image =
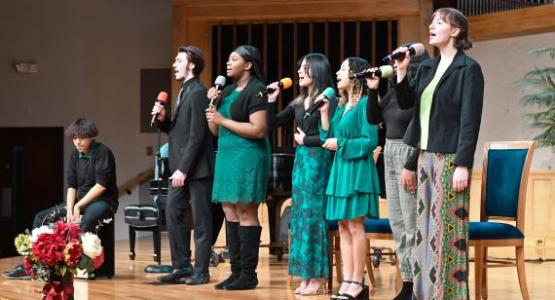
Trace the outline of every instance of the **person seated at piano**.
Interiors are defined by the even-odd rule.
[[[266,101],[256,95],[266,89],[262,72],[260,51],[253,46],[243,45],[236,48],[229,56],[227,63],[227,76],[234,81],[222,91],[212,88],[208,91],[208,98],[218,99],[218,108],[210,107],[205,111],[211,133],[218,136],[218,148],[216,159],[212,200],[222,204],[227,222],[227,234],[228,250],[232,272],[229,277],[215,286],[216,289],[238,290],[255,288],[258,284],[256,269],[258,261],[261,227],[258,218],[258,205],[265,200],[270,164],[270,145],[267,137],[266,114]]]
[[[325,193],[332,161],[332,155],[330,151],[321,147],[322,143],[319,134],[320,113],[317,109],[312,113],[308,113],[314,105],[316,97],[329,87],[334,87],[330,65],[327,57],[319,53],[310,53],[301,58],[298,63],[298,82],[300,89],[299,95],[294,99],[281,111],[277,113],[277,99],[280,93],[277,82],[271,84],[267,87],[275,92],[268,94],[267,117],[268,128],[271,130],[283,125],[291,126],[296,121],[298,131],[294,135],[295,142],[297,143],[293,168],[292,185],[292,196],[293,204],[291,209],[290,232],[289,275],[301,277],[301,284],[294,292],[298,294],[309,295],[320,293],[320,288],[329,275],[328,250],[328,230],[325,215],[326,208]],[[337,104],[334,97],[331,106],[333,110]]]
[[[97,226],[106,219],[112,218],[117,210],[119,193],[116,183],[116,166],[113,153],[107,146],[93,139],[99,134],[97,128],[93,121],[83,118],[79,118],[70,125],[65,132],[66,137],[71,139],[75,148],[70,155],[67,176],[67,188],[66,203],[62,203],[36,213],[33,224],[33,229],[61,220],[65,218],[67,222],[78,223],[82,232],[95,232]],[[11,271],[3,273],[4,277],[15,279],[30,279],[21,265]]]
[[[368,287],[364,285],[364,268],[368,245],[363,222],[367,218],[377,218],[379,213],[378,204],[380,191],[378,176],[373,157],[373,150],[378,146],[378,131],[377,127],[368,123],[366,119],[366,102],[368,97],[377,97],[377,87],[380,80],[373,78],[369,84],[371,90],[367,97],[367,81],[362,78],[350,78],[353,74],[369,68],[368,61],[358,57],[350,57],[345,60],[337,73],[337,86],[340,92],[340,101],[335,113],[330,118],[328,101],[322,96],[322,100],[326,102],[321,108],[321,137],[324,141],[323,148],[336,151],[326,192],[327,198],[327,207],[326,216],[328,220],[338,220],[340,239],[341,256],[343,264],[343,282],[339,290],[332,298],[343,299],[368,299]]]

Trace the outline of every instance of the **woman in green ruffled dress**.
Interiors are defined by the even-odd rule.
[[[369,68],[368,62],[362,58],[352,57],[346,59],[337,73],[337,87],[340,92],[340,99],[338,107],[331,119],[328,115],[329,103],[324,104],[321,109],[321,138],[325,141],[322,147],[336,151],[326,192],[328,202],[326,216],[328,220],[338,220],[339,228],[341,255],[344,280],[339,290],[332,298],[343,299],[368,299],[368,287],[363,283],[365,260],[368,246],[363,223],[366,218],[378,218],[379,185],[377,172],[373,157],[373,151],[378,145],[377,127],[369,124],[366,120],[367,84],[365,79],[350,78],[353,74]],[[379,79],[369,79],[370,97],[377,97],[377,87]]]
[[[260,53],[258,49],[252,46],[239,46],[230,55],[227,64],[227,76],[233,80],[233,84],[228,86],[221,92],[214,88],[209,89],[208,98],[222,99],[217,109],[210,107],[205,111],[210,131],[218,137],[218,150],[216,156],[213,190],[212,195],[213,202],[222,203],[227,222],[227,240],[232,274],[225,280],[216,285],[217,289],[235,290],[254,289],[258,283],[256,269],[258,261],[261,228],[258,218],[258,205],[265,200],[270,164],[270,146],[267,137],[266,114],[266,101],[262,98],[256,97],[258,93],[266,89],[262,73]]]

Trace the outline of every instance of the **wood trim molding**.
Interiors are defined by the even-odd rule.
[[[418,1],[408,0],[391,1],[387,0],[323,0],[319,1],[311,0],[298,1],[282,0],[238,0],[234,1],[212,0],[201,1],[197,0],[172,0],[174,11],[179,10],[190,20],[208,20],[222,22],[229,22],[245,20],[256,22],[276,20],[321,20],[353,18],[395,18],[401,16],[418,16],[420,7]]]
[[[516,10],[489,14],[480,16],[469,17],[469,26],[470,30],[469,35],[475,41],[487,40],[512,37],[525,35],[542,33],[555,31],[555,4],[551,5],[546,5],[530,8]]]

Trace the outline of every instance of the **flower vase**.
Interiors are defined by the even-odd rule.
[[[46,283],[44,287],[42,292],[43,296],[43,300],[74,300],[73,274],[67,270],[63,276],[57,274],[53,274],[50,279],[50,282]]]

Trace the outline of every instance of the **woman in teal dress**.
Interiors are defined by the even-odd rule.
[[[293,169],[292,192],[293,205],[291,209],[290,234],[289,274],[302,278],[300,286],[294,292],[298,294],[309,295],[320,293],[320,288],[329,273],[328,250],[328,230],[325,215],[326,206],[325,193],[332,160],[330,151],[321,147],[322,143],[319,134],[320,112],[316,111],[311,114],[307,114],[316,97],[328,87],[333,86],[330,64],[326,56],[319,53],[310,53],[299,60],[298,81],[300,88],[300,94],[284,108],[281,112],[277,113],[277,105],[276,101],[280,93],[276,82],[268,86],[276,91],[268,95],[267,122],[270,130],[282,125],[290,125],[296,120],[297,132],[294,137],[297,144]]]
[[[368,62],[362,58],[353,57],[345,59],[337,73],[337,86],[342,97],[330,123],[329,116],[329,103],[324,104],[321,109],[321,134],[324,141],[323,148],[336,151],[326,192],[328,198],[326,217],[330,220],[338,220],[339,226],[341,257],[343,264],[343,276],[344,280],[339,290],[332,298],[343,299],[369,299],[368,289],[363,283],[365,260],[368,245],[363,223],[366,218],[378,218],[379,185],[377,172],[373,158],[373,151],[378,145],[377,127],[369,124],[366,120],[367,85],[365,79],[348,78],[354,73],[363,71],[369,67]],[[368,83],[371,89],[370,97],[377,97],[376,91],[378,80],[372,80]]]
[[[256,288],[258,282],[256,271],[258,259],[261,228],[258,218],[258,206],[265,199],[270,163],[270,146],[267,138],[266,115],[266,100],[256,97],[258,93],[266,88],[262,75],[260,53],[257,48],[250,46],[239,46],[230,54],[227,64],[227,76],[233,80],[233,84],[221,91],[211,88],[206,96],[221,100],[217,109],[210,107],[205,112],[211,132],[218,137],[218,149],[216,157],[212,202],[221,203],[227,220],[227,240],[232,274],[214,287],[218,289],[237,290]]]

